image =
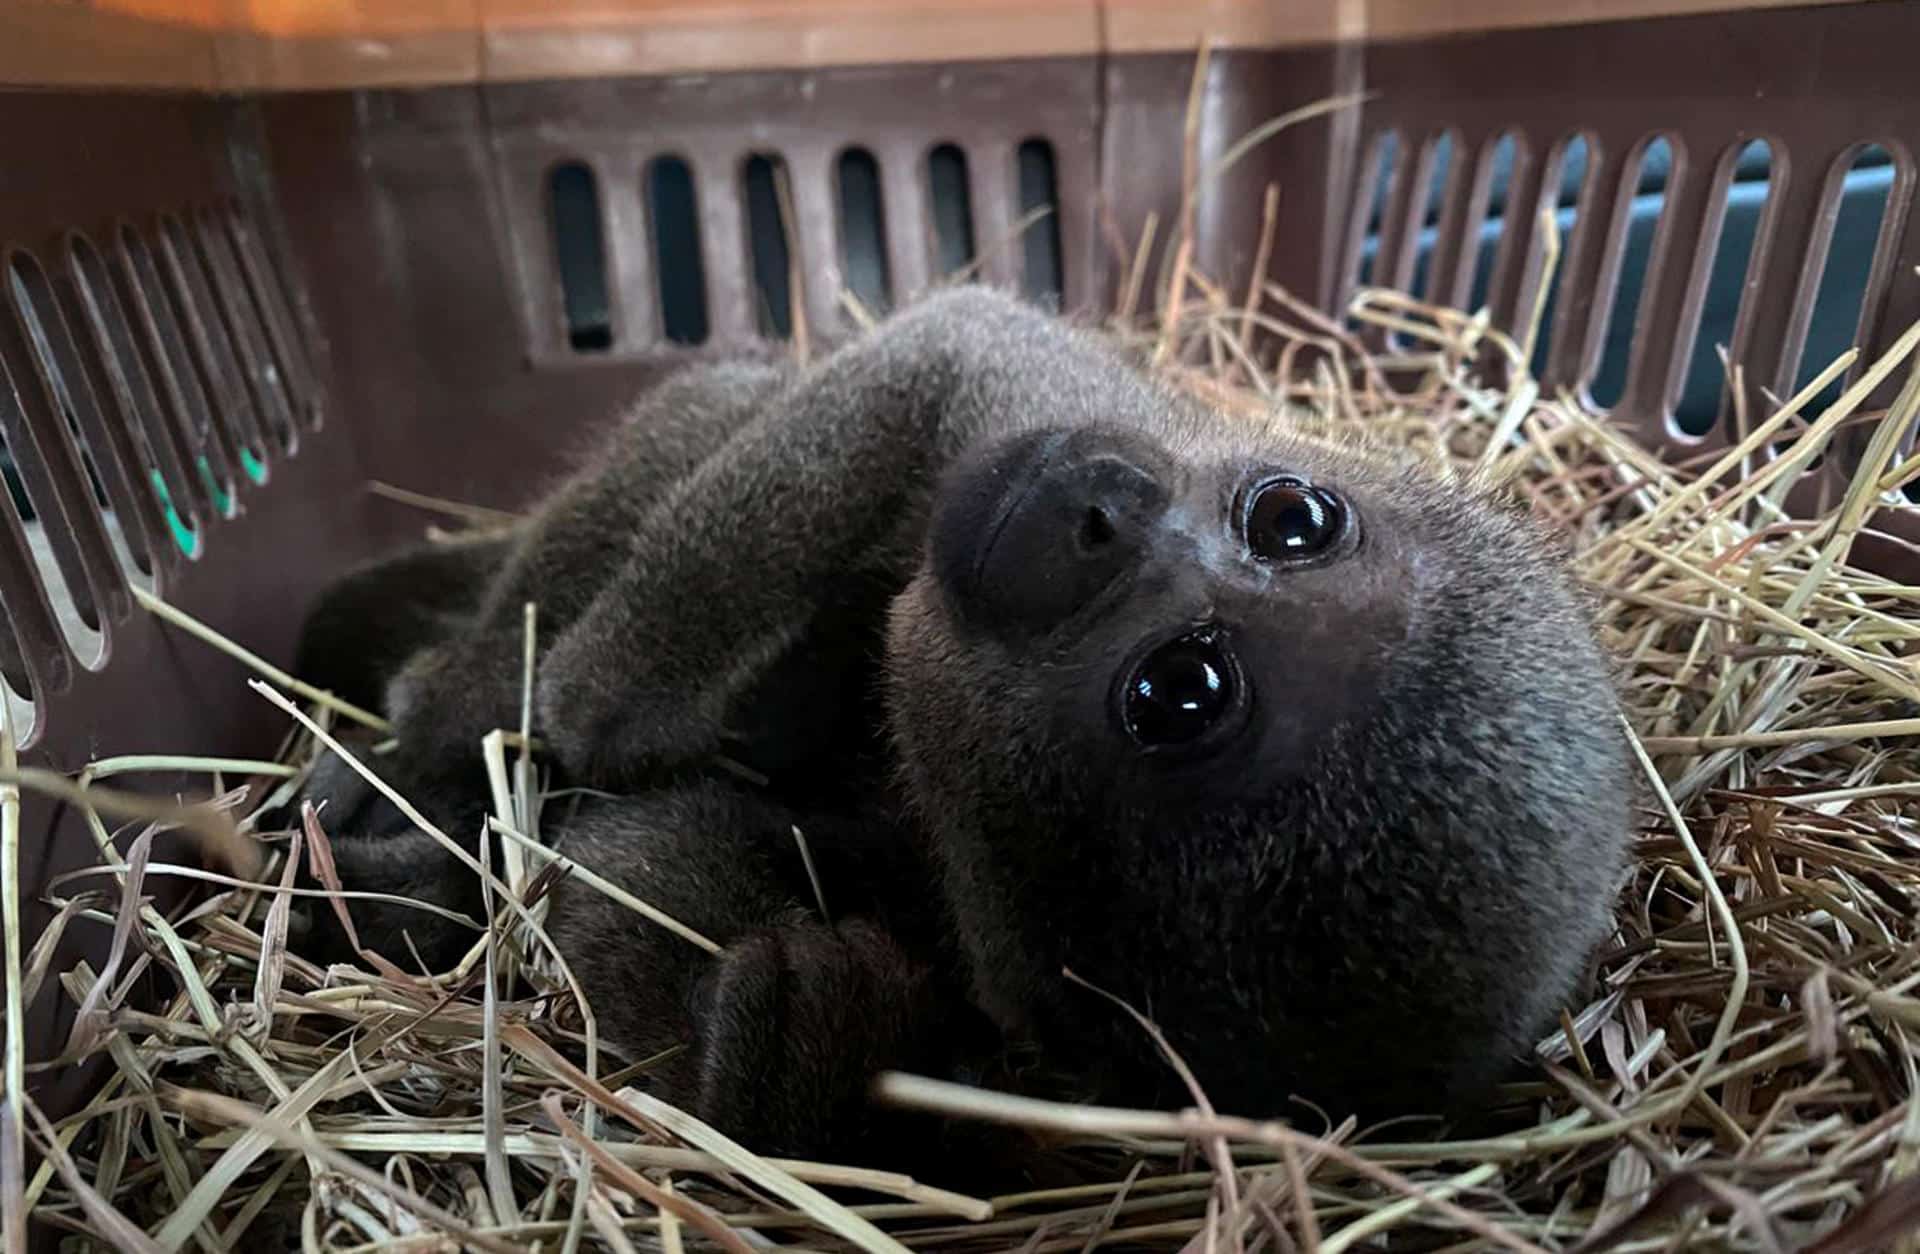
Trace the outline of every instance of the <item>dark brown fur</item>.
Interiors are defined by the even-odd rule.
[[[322,605],[306,656],[332,676],[366,658],[357,691],[381,684],[401,745],[388,770],[464,840],[479,829],[478,740],[519,720],[521,603],[540,603],[537,726],[564,781],[626,791],[548,823],[563,849],[726,947],[714,958],[573,881],[557,888],[549,926],[594,1003],[604,1036],[636,1054],[691,1045],[659,1078],[668,1096],[764,1150],[887,1157],[892,1151],[864,1092],[873,1071],[894,1065],[1124,1103],[1185,1100],[1135,1024],[1061,973],[1066,967],[1156,1017],[1219,1105],[1253,1115],[1283,1114],[1296,1093],[1343,1115],[1468,1110],[1564,1003],[1607,923],[1628,825],[1630,769],[1603,660],[1554,553],[1519,514],[1388,459],[1214,413],[1146,378],[1101,341],[992,292],[966,288],[927,300],[805,371],[733,365],[690,370],[644,399],[595,463],[552,495],[471,598],[472,614],[397,666],[378,617]],[[1143,753],[1114,717],[1114,685],[1144,643],[1198,620],[1227,624],[1250,690],[1245,725],[1201,753]],[[328,824],[350,886],[423,889],[473,914],[479,897],[438,850],[332,772],[315,789],[339,802]],[[1322,562],[1251,561],[1230,505],[1260,467],[1300,474],[1348,502],[1357,538]],[[1029,474],[1072,505],[1084,466],[1100,465],[1093,538],[1059,538],[1015,480]],[[440,961],[472,938],[423,914],[355,906],[390,951],[402,932]],[[791,831],[798,825],[820,862],[824,918]],[[757,788],[716,768],[719,754],[769,777]],[[419,571],[396,564],[388,593],[403,600]],[[340,593],[367,605],[379,567]],[[471,575],[470,555],[447,555],[453,585]]]

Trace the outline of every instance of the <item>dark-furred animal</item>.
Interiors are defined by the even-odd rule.
[[[1553,545],[1519,510],[1386,454],[1308,440],[1282,422],[1225,415],[1149,376],[1105,339],[982,288],[932,296],[809,366],[690,366],[645,396],[591,461],[495,549],[408,555],[352,576],[314,616],[300,662],[312,677],[380,697],[399,742],[380,768],[465,841],[479,829],[481,736],[521,722],[523,603],[539,604],[534,726],[560,782],[615,793],[548,807],[561,850],[723,946],[714,957],[570,877],[555,888],[548,928],[592,1000],[603,1037],[637,1056],[686,1043],[656,1078],[668,1097],[765,1152],[883,1156],[885,1117],[866,1098],[873,1072],[893,1066],[1117,1103],[1188,1100],[1141,1027],[1065,970],[1155,1019],[1220,1109],[1280,1116],[1297,1094],[1338,1117],[1469,1110],[1566,1003],[1608,923],[1628,828],[1632,773],[1605,658]],[[432,842],[369,805],[342,771],[323,771],[318,789],[347,886],[415,893],[478,917],[478,888]],[[362,933],[391,956],[444,961],[475,939],[433,915],[356,902]],[[406,649],[381,642],[383,616],[341,609],[405,599],[420,582],[445,594],[406,624]]]

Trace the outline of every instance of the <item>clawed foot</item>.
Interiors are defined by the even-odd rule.
[[[332,749],[324,749],[294,803],[292,819],[297,823],[306,804],[311,804],[329,831],[366,832],[377,823],[375,808],[386,800],[360,770]],[[380,765],[370,743],[359,745],[344,745],[357,760],[378,773]]]
[[[398,807],[360,768],[368,768],[453,839],[469,841],[486,804],[482,792],[425,786],[390,755],[374,755],[375,734],[346,732],[337,737],[360,766],[325,748],[300,792],[272,825],[303,830],[308,835],[294,883],[304,894],[294,899],[288,934],[296,953],[316,963],[365,962],[358,949],[368,949],[409,970],[420,962],[437,969],[455,960],[477,933],[448,913],[479,921],[481,897],[477,875]],[[437,913],[397,901],[346,899],[358,947],[341,922],[334,901],[316,894],[336,885],[346,893],[378,893],[425,902],[445,912]],[[305,817],[310,807],[328,852],[317,857]]]
[[[727,948],[695,993],[695,1024],[698,1067],[693,1109],[704,1119],[763,1153],[872,1155],[889,1122],[867,1097],[873,1076],[885,1068],[915,1065],[932,1045],[929,975],[877,927],[858,920],[830,927],[809,923],[763,929]]]
[[[656,784],[676,771],[717,751],[722,732],[719,713],[702,709],[698,704],[629,688],[611,688],[578,680],[557,666],[551,676],[541,681],[536,707],[539,733],[553,757],[572,779],[598,787],[626,787]]]

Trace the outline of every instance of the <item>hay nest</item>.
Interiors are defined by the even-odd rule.
[[[54,888],[58,922],[7,970],[13,989],[56,977],[83,1010],[60,1066],[104,1054],[110,1076],[89,1106],[59,1123],[7,1104],[42,1160],[35,1174],[1,1172],[7,1211],[116,1248],[234,1250],[276,1241],[316,1250],[829,1249],[982,1251],[1468,1249],[1888,1249],[1920,1220],[1920,1108],[1913,1103],[1920,1032],[1920,767],[1905,739],[1920,733],[1912,589],[1849,565],[1850,549],[1920,463],[1897,452],[1920,404],[1919,326],[1875,363],[1843,358],[1769,416],[1738,414],[1739,445],[1680,465],[1662,460],[1569,399],[1542,395],[1524,369],[1529,352],[1476,317],[1370,291],[1337,323],[1271,287],[1231,298],[1187,268],[1183,245],[1163,265],[1161,319],[1115,321],[1160,367],[1232,409],[1286,406],[1302,424],[1415,448],[1458,475],[1511,482],[1568,537],[1626,672],[1626,704],[1650,783],[1616,933],[1598,962],[1598,995],[1538,1045],[1535,1073],[1506,1094],[1504,1132],[1472,1141],[1423,1138],[1418,1130],[1264,1124],[1206,1111],[1123,1111],[1018,1100],[902,1076],[884,1082],[893,1100],[1058,1131],[1118,1164],[1107,1184],[981,1199],[884,1172],[759,1158],[642,1091],[644,1066],[606,1058],[542,938],[537,890],[552,871],[533,847],[542,799],[518,737],[498,733],[485,747],[511,870],[490,936],[451,974],[317,968],[288,949],[287,853],[325,851],[320,825],[273,835],[275,858],[250,881],[153,862],[152,834],[183,821],[214,835],[290,795],[336,719],[366,717],[257,662],[260,689],[298,721],[277,763],[123,759],[71,781],[10,769],[3,778],[80,801],[102,850],[99,869]],[[1842,433],[1864,453],[1850,490],[1817,516],[1792,519],[1782,505],[1797,472]],[[162,767],[211,776],[214,801],[179,810],[104,790],[101,778]],[[52,940],[65,930],[97,926],[117,939],[106,969],[48,972]],[[201,875],[220,891],[169,918],[142,901],[157,876]],[[152,1013],[127,1004],[133,979],[161,968],[178,995]],[[1813,413],[1812,401],[1855,367],[1858,381]],[[229,651],[235,647],[155,602],[150,607]],[[17,791],[0,808],[17,833]]]

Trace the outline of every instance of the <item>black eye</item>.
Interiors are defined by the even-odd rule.
[[[1200,737],[1233,706],[1235,695],[1234,670],[1215,631],[1205,630],[1172,640],[1151,652],[1128,678],[1123,696],[1125,724],[1130,735],[1147,747],[1188,744]]]
[[[1343,516],[1340,503],[1331,493],[1292,478],[1274,480],[1259,489],[1248,508],[1246,518],[1247,543],[1255,555],[1272,561],[1311,557],[1324,551],[1341,535]]]

